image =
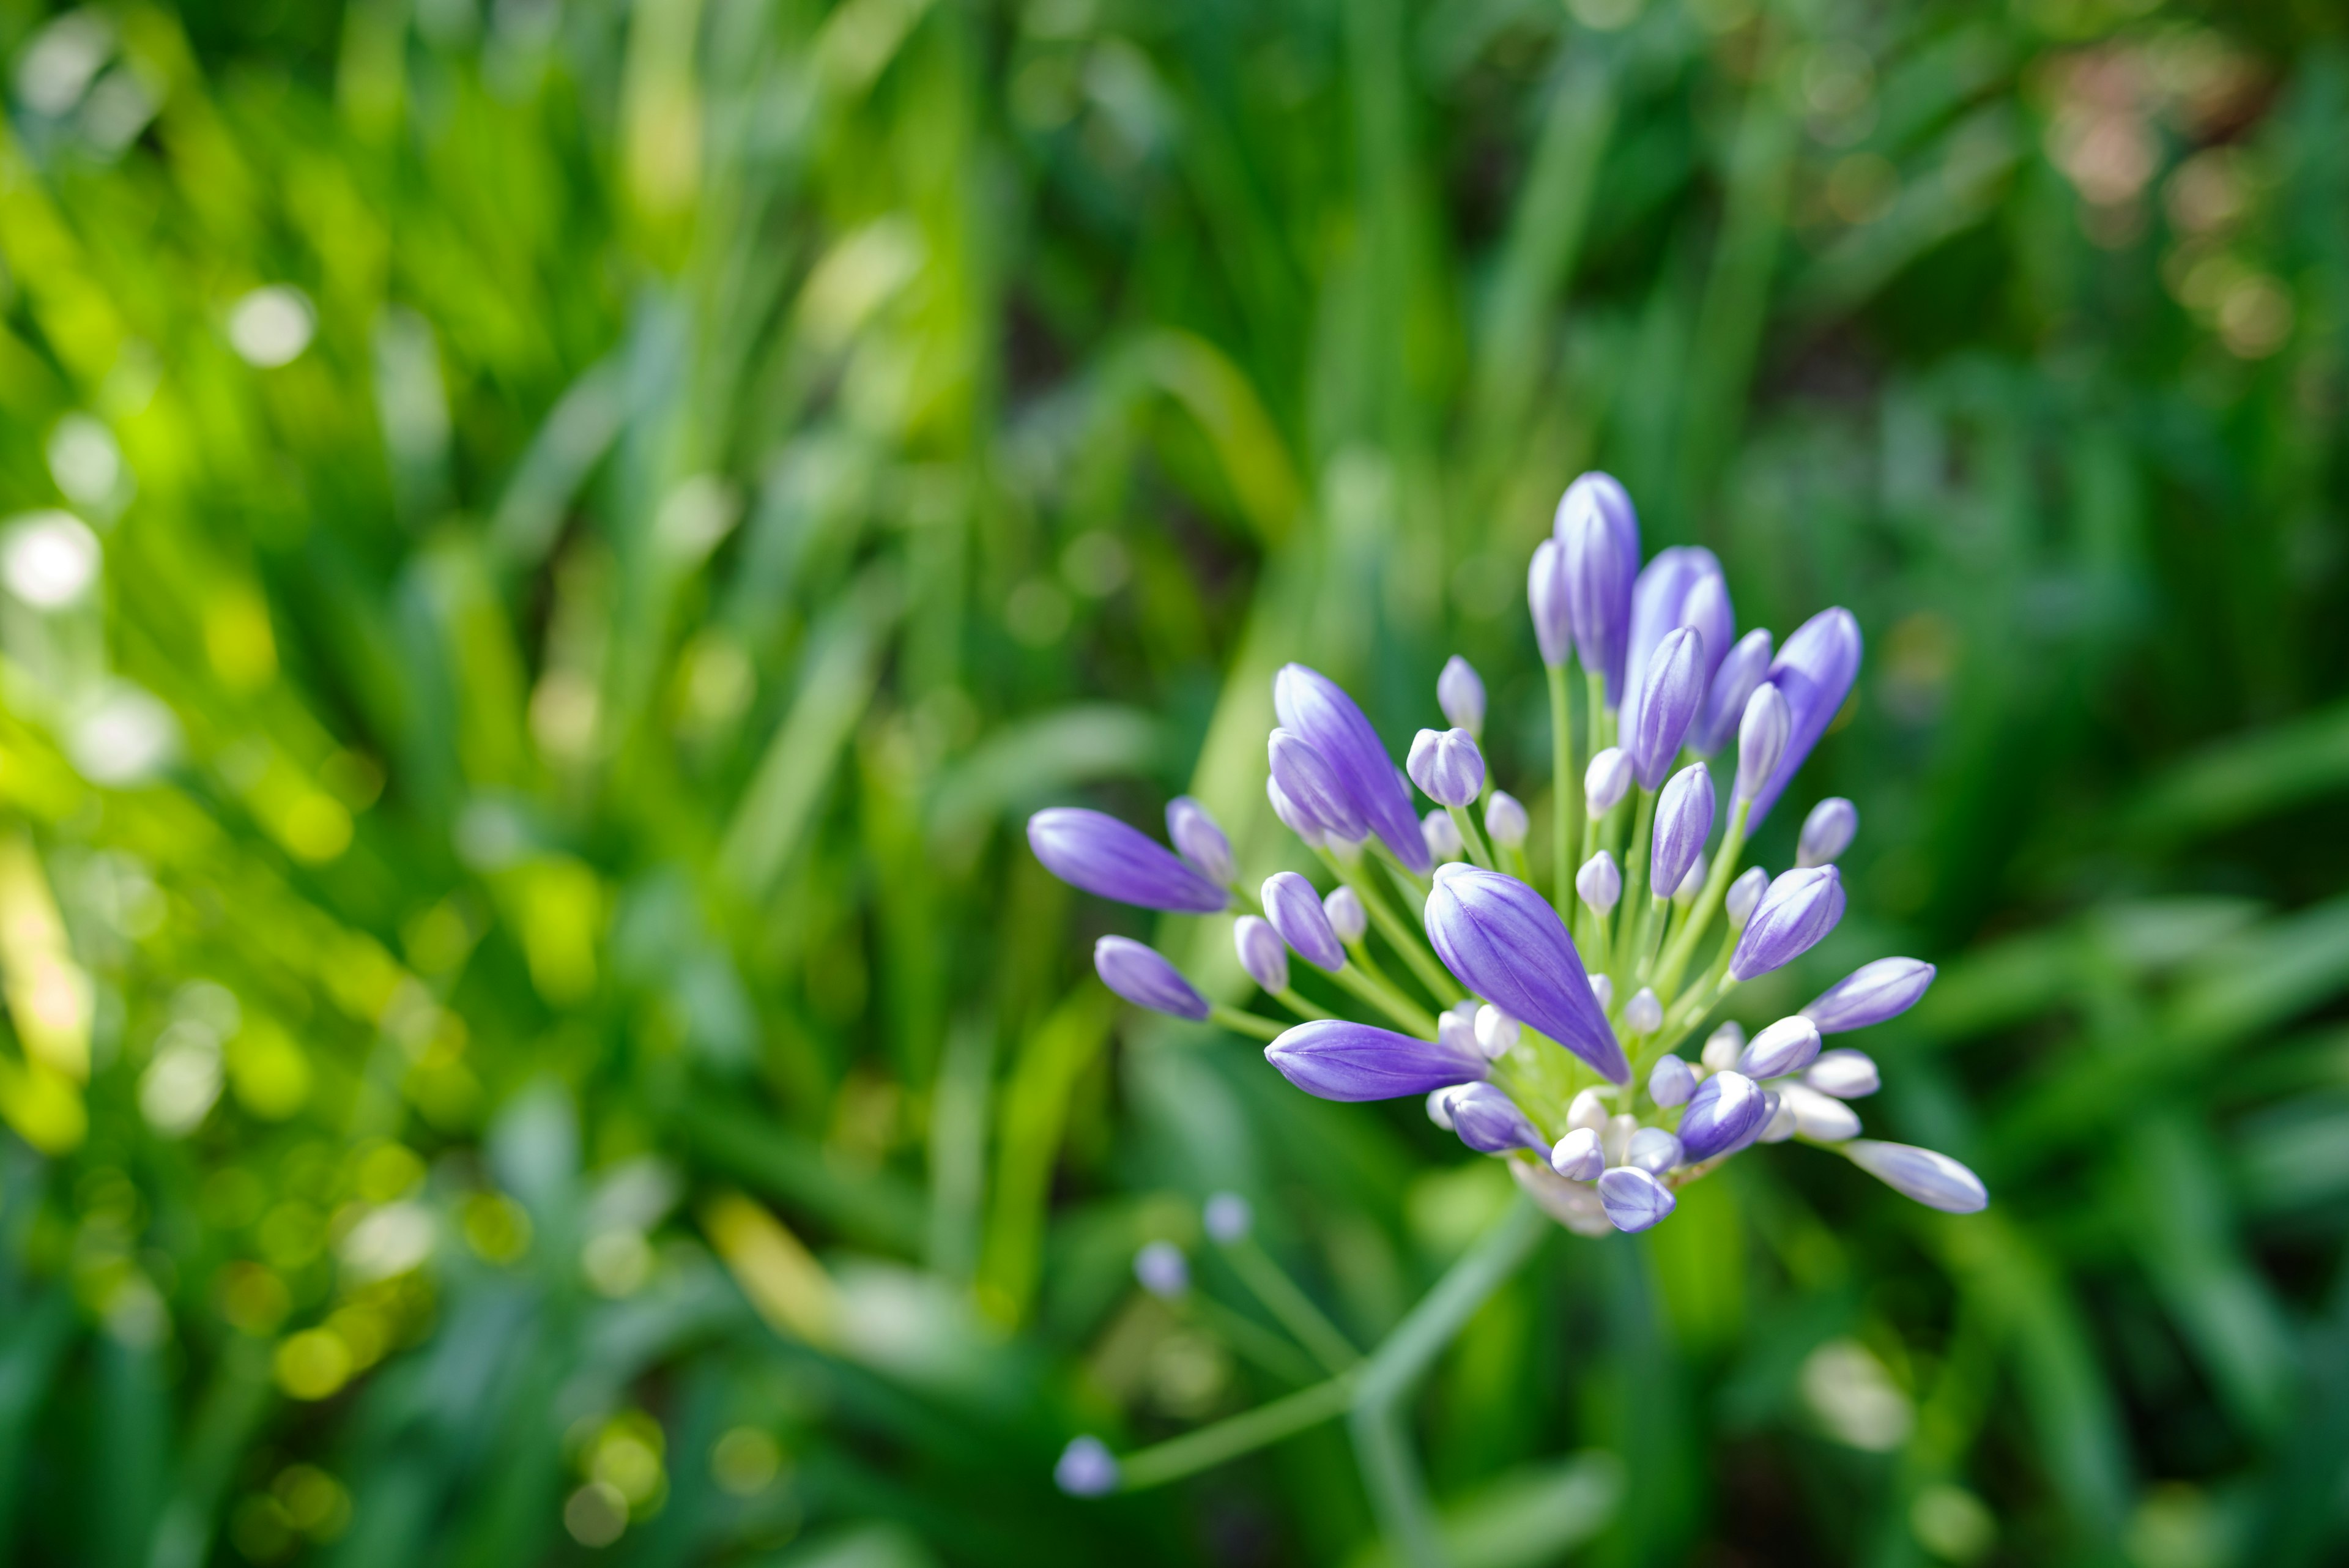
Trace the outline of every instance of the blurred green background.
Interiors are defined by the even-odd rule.
[[[1870,640],[1856,705],[1796,788],[1858,803],[1851,913],[1825,949],[1737,1008],[1765,1020],[1862,959],[1900,951],[1943,965],[1927,1005],[1861,1040],[1887,1067],[1870,1127],[1957,1153],[1990,1183],[1989,1214],[1950,1220],[1791,1145],[1737,1162],[1639,1241],[1553,1238],[1440,1364],[1414,1428],[1461,1564],[2325,1563],[2349,1556],[2349,18],[2324,0],[2242,7],[2157,0],[391,0],[3,4],[0,206],[0,1557],[39,1565],[1333,1563],[1381,1560],[1343,1429],[1327,1428],[1165,1491],[1081,1503],[1049,1480],[1072,1433],[1143,1444],[1291,1387],[1196,1220],[1207,1191],[1247,1193],[1267,1246],[1357,1336],[1383,1333],[1506,1199],[1508,1182],[1407,1106],[1329,1106],[1288,1091],[1246,1042],[1114,1007],[1086,962],[1101,931],[1146,935],[1228,985],[1225,936],[1078,897],[1033,865],[1017,826],[1038,805],[1085,801],[1145,824],[1186,787],[1219,811],[1256,877],[1283,863],[1260,789],[1272,669],[1299,657],[1347,680],[1400,752],[1454,650],[1487,676],[1500,779],[1542,810],[1547,738],[1522,569],[1567,479],[1603,465],[1639,499],[1648,541],[1714,546],[1750,626],[1850,605]],[[1153,1238],[1193,1248],[1201,1301],[1174,1307],[1135,1290],[1129,1262]],[[1791,808],[1759,853],[1791,859]]]

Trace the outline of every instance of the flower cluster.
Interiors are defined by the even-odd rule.
[[[1529,566],[1528,600],[1550,687],[1556,870],[1550,898],[1537,889],[1524,847],[1534,826],[1525,806],[1494,784],[1481,750],[1486,698],[1476,671],[1455,656],[1436,681],[1446,728],[1419,731],[1402,771],[1352,699],[1320,673],[1293,663],[1276,676],[1267,789],[1274,813],[1323,863],[1336,884],[1326,896],[1296,871],[1277,872],[1253,896],[1241,885],[1229,840],[1195,800],[1168,808],[1169,848],[1100,812],[1056,807],[1030,819],[1030,842],[1047,868],[1081,889],[1149,909],[1203,915],[1228,912],[1242,968],[1298,1024],[1211,1003],[1162,954],[1128,938],[1102,938],[1095,964],[1105,984],[1138,1005],[1267,1037],[1267,1060],[1306,1093],[1341,1102],[1424,1096],[1429,1116],[1476,1150],[1507,1159],[1513,1176],[1554,1218],[1585,1234],[1647,1230],[1672,1212],[1678,1189],[1753,1144],[1795,1139],[1837,1152],[1915,1200],[1955,1213],[1984,1208],[1986,1189],[1964,1166],[1931,1150],[1865,1138],[1851,1103],[1878,1087],[1874,1062],[1824,1040],[1894,1018],[1923,996],[1934,966],[1905,957],[1874,961],[1748,1039],[1734,1022],[1714,1028],[1692,1057],[1681,1050],[1734,987],[1788,965],[1835,929],[1847,897],[1836,865],[1857,832],[1850,801],[1823,800],[1802,825],[1796,865],[1776,876],[1739,866],[1744,847],[1851,692],[1862,641],[1848,610],[1827,608],[1775,647],[1766,628],[1739,635],[1719,562],[1703,548],[1665,548],[1641,566],[1636,512],[1617,481],[1592,472],[1569,485]],[[1292,988],[1293,954],[1381,1021],[1333,1016]],[[1584,674],[1582,766],[1577,767],[1571,665]],[[1734,743],[1724,816],[1710,763]],[[1372,951],[1372,929],[1408,981]],[[1413,787],[1433,805],[1415,814]]]

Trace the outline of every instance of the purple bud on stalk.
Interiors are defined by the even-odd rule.
[[[1102,897],[1145,908],[1195,914],[1218,912],[1229,905],[1229,895],[1174,854],[1123,821],[1084,808],[1056,807],[1036,812],[1028,822],[1028,836],[1033,852],[1049,871],[1069,884]]]
[[[1701,1059],[1707,1071],[1715,1073],[1734,1067],[1746,1046],[1746,1033],[1743,1026],[1733,1020],[1724,1022],[1708,1037],[1701,1054]]]
[[[1564,666],[1572,651],[1572,624],[1565,571],[1565,552],[1555,537],[1545,538],[1533,554],[1528,567],[1527,597],[1541,659],[1549,667]]]
[[[1485,688],[1473,667],[1461,656],[1452,655],[1441,671],[1436,684],[1439,707],[1453,726],[1466,731],[1473,738],[1480,735],[1486,710]]]
[[[1430,798],[1446,806],[1464,806],[1474,802],[1483,789],[1485,763],[1474,739],[1464,728],[1441,732],[1423,729],[1417,732],[1408,755],[1407,769],[1412,781]]]
[[[1673,897],[1701,857],[1716,814],[1714,790],[1708,770],[1700,763],[1683,769],[1666,783],[1656,805],[1653,826],[1651,887],[1657,897]]]
[[[1704,694],[1703,647],[1702,635],[1691,628],[1679,628],[1669,633],[1656,648],[1632,707],[1624,748],[1631,759],[1634,775],[1643,789],[1654,789],[1661,783],[1678,752]]]
[[[1608,1102],[1597,1088],[1585,1088],[1578,1093],[1569,1104],[1567,1125],[1571,1128],[1599,1130],[1603,1128],[1609,1117]]]
[[[1277,779],[1268,776],[1266,785],[1268,797],[1278,818],[1293,833],[1312,848],[1321,846],[1327,836],[1325,828],[1299,809],[1280,787]]]
[[[1588,1182],[1597,1180],[1606,1168],[1604,1153],[1599,1133],[1592,1127],[1581,1127],[1572,1129],[1554,1146],[1549,1160],[1552,1169],[1565,1179]]]
[[[1850,846],[1857,829],[1857,809],[1848,799],[1830,796],[1819,802],[1807,815],[1799,835],[1797,867],[1807,867],[1834,863]]]
[[[1625,1164],[1660,1176],[1683,1162],[1683,1146],[1676,1135],[1665,1128],[1648,1127],[1634,1131],[1628,1144]]]
[[[1333,932],[1341,943],[1350,947],[1364,939],[1368,922],[1367,910],[1353,888],[1340,885],[1323,898],[1323,909]]]
[[[1732,1069],[1713,1073],[1699,1085],[1683,1110],[1679,1130],[1688,1163],[1695,1163],[1743,1147],[1760,1132],[1771,1110],[1762,1089],[1750,1078]]]
[[[1229,1245],[1245,1239],[1252,1228],[1252,1207],[1244,1196],[1237,1192],[1226,1190],[1210,1194],[1204,1206],[1203,1218],[1205,1231],[1210,1239],[1220,1244]]]
[[[1613,909],[1620,898],[1622,888],[1621,877],[1611,854],[1602,849],[1587,861],[1576,875],[1575,885],[1578,898],[1598,915],[1604,916]]]
[[[1477,1042],[1475,1021],[1479,1004],[1467,1001],[1437,1015],[1438,1040],[1447,1050],[1483,1053]]]
[[[1278,992],[1288,989],[1289,982],[1288,950],[1281,936],[1268,922],[1253,915],[1240,916],[1234,925],[1234,942],[1241,966],[1257,984],[1268,992]]]
[[[1298,955],[1322,970],[1334,972],[1346,965],[1346,956],[1312,884],[1299,873],[1284,871],[1274,874],[1262,885],[1260,898],[1268,919]]]
[[[1227,837],[1203,805],[1188,795],[1174,797],[1165,809],[1169,839],[1180,856],[1209,881],[1223,888],[1232,886],[1236,874],[1233,852]]]
[[[1911,1199],[1947,1212],[1961,1214],[1981,1211],[1990,1201],[1985,1187],[1977,1176],[1960,1162],[1935,1151],[1891,1142],[1857,1139],[1842,1146],[1843,1151],[1859,1167]]]
[[[1187,1261],[1181,1250],[1170,1241],[1160,1240],[1148,1242],[1137,1251],[1133,1262],[1133,1271],[1137,1281],[1147,1293],[1162,1299],[1179,1297],[1188,1290],[1190,1282]]]
[[[1284,729],[1274,729],[1268,738],[1268,755],[1272,777],[1303,816],[1334,836],[1358,841],[1368,836],[1370,829],[1332,765],[1320,751],[1299,736]]]
[[[1779,1143],[1790,1140],[1796,1129],[1796,1117],[1791,1106],[1777,1090],[1768,1090],[1764,1092],[1768,1113],[1754,1141],[1758,1143]]]
[[[1625,1004],[1622,1013],[1623,1028],[1633,1035],[1644,1035],[1655,1033],[1663,1023],[1663,1009],[1652,988],[1642,986]]]
[[[1054,1468],[1054,1483],[1066,1495],[1086,1498],[1102,1496],[1115,1490],[1119,1482],[1119,1467],[1105,1445],[1091,1435],[1072,1438],[1063,1450]]]
[[[1348,1102],[1397,1098],[1483,1080],[1488,1065],[1472,1045],[1464,1050],[1347,1020],[1311,1021],[1288,1029],[1266,1047],[1266,1058],[1295,1086],[1319,1098]]]
[[[1739,749],[1733,798],[1749,801],[1766,782],[1785,751],[1791,721],[1787,702],[1775,685],[1757,686],[1747,702],[1738,732]]]
[[[1857,1137],[1861,1129],[1858,1116],[1842,1101],[1800,1084],[1787,1084],[1778,1089],[1783,1106],[1790,1110],[1795,1119],[1795,1129],[1801,1137],[1816,1141],[1838,1142]]]
[[[1464,845],[1457,826],[1446,811],[1439,807],[1427,813],[1422,824],[1423,840],[1432,857],[1437,861],[1459,860],[1464,851]]]
[[[1757,1080],[1768,1079],[1801,1070],[1817,1056],[1820,1047],[1819,1031],[1809,1018],[1796,1015],[1776,1021],[1758,1033],[1739,1057],[1737,1070]]]
[[[1701,851],[1691,863],[1679,884],[1671,892],[1671,900],[1684,907],[1692,904],[1702,891],[1707,880],[1709,867],[1706,857]]]
[[[1425,1108],[1430,1120],[1444,1131],[1453,1131],[1454,1127],[1448,1106],[1449,1096],[1458,1085],[1447,1085],[1429,1091],[1425,1100]]]
[[[1764,681],[1772,655],[1773,642],[1769,630],[1757,628],[1732,646],[1713,674],[1702,709],[1686,742],[1691,751],[1708,758],[1717,753],[1734,734],[1753,692]]]
[[[1351,699],[1331,680],[1305,666],[1293,663],[1284,667],[1274,682],[1275,709],[1282,725],[1312,744],[1333,766],[1361,816],[1410,871],[1423,877],[1433,866],[1412,811],[1408,794],[1374,729]]]
[[[1640,545],[1636,512],[1622,486],[1610,476],[1595,471],[1582,474],[1568,486],[1556,510],[1553,531],[1562,549],[1564,574],[1575,641],[1584,669],[1605,678],[1605,706],[1617,709],[1622,703],[1633,585],[1640,566]]]
[[[1585,782],[1586,810],[1592,818],[1602,816],[1620,803],[1629,792],[1632,780],[1632,765],[1629,756],[1620,747],[1609,747],[1595,753],[1586,768]]]
[[[1836,867],[1785,871],[1770,884],[1740,936],[1728,967],[1728,974],[1740,983],[1775,971],[1807,951],[1833,929],[1844,911],[1846,898]]]
[[[1522,1026],[1499,1008],[1485,1004],[1477,1010],[1474,1026],[1474,1035],[1479,1051],[1487,1060],[1497,1061],[1514,1048],[1521,1037]]]
[[[1613,1002],[1613,984],[1610,977],[1603,972],[1590,976],[1590,985],[1595,1001],[1602,1012],[1611,1009]]]
[[[1856,680],[1862,655],[1862,640],[1856,619],[1847,609],[1834,607],[1812,618],[1788,638],[1771,666],[1767,680],[1783,692],[1791,712],[1790,731],[1783,756],[1754,797],[1750,823],[1757,828],[1842,706]]]
[[[1651,1071],[1648,1085],[1650,1096],[1658,1106],[1667,1108],[1684,1105],[1697,1085],[1694,1072],[1686,1061],[1675,1054],[1667,1054],[1658,1060]]]
[[[1533,888],[1513,877],[1451,865],[1438,875],[1425,908],[1424,926],[1438,955],[1464,987],[1560,1044],[1613,1083],[1627,1081],[1630,1066],[1594,997],[1580,957],[1557,914]]]
[[[1525,844],[1530,827],[1528,814],[1521,803],[1506,792],[1497,790],[1488,798],[1484,820],[1486,833],[1495,846],[1506,849],[1519,848]]]
[[[1844,1100],[1874,1095],[1880,1087],[1879,1074],[1871,1057],[1856,1049],[1843,1048],[1824,1052],[1804,1074],[1804,1085],[1817,1091]]]
[[[1626,691],[1639,692],[1653,652],[1671,630],[1680,628],[1694,628],[1702,638],[1702,670],[1708,684],[1734,640],[1733,614],[1719,562],[1711,551],[1699,546],[1671,546],[1659,551],[1640,573],[1635,582],[1626,657]]]
[[[1731,930],[1743,930],[1769,885],[1769,877],[1761,867],[1752,867],[1736,877],[1731,885],[1724,900],[1724,912]]]
[[[1802,1010],[1803,1015],[1812,1020],[1823,1034],[1848,1032],[1883,1023],[1908,1011],[1923,996],[1937,973],[1935,966],[1914,959],[1893,957],[1870,961],[1835,984]]]
[[[1470,1147],[1487,1154],[1504,1154],[1521,1147],[1547,1154],[1551,1145],[1507,1094],[1487,1083],[1472,1083],[1453,1090],[1447,1104],[1456,1135]]]
[[[1104,936],[1097,941],[1094,951],[1095,967],[1102,981],[1118,996],[1141,1007],[1195,1022],[1208,1018],[1210,1005],[1167,960],[1142,942],[1118,936]]]
[[[1598,1179],[1598,1191],[1608,1219],[1619,1231],[1632,1234],[1651,1228],[1672,1213],[1677,1200],[1672,1191],[1642,1168],[1626,1165],[1608,1170]]]

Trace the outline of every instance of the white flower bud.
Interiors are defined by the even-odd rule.
[[[1663,1024],[1663,1010],[1652,989],[1644,986],[1625,1003],[1622,1017],[1623,1025],[1631,1034],[1643,1035],[1655,1033]]]
[[[1585,782],[1586,809],[1592,817],[1603,816],[1625,798],[1632,781],[1632,766],[1628,754],[1619,747],[1609,747],[1593,756],[1586,770]]]
[[[1742,1025],[1733,1021],[1723,1023],[1709,1037],[1702,1052],[1702,1060],[1708,1071],[1718,1072],[1734,1068],[1745,1047],[1746,1036]]]
[[[1567,1118],[1569,1128],[1586,1128],[1595,1130],[1603,1128],[1609,1114],[1607,1102],[1596,1088],[1586,1088],[1578,1093],[1570,1104]]]
[[[1520,1023],[1497,1008],[1487,1004],[1479,1008],[1475,1017],[1475,1038],[1478,1048],[1487,1060],[1495,1061],[1506,1055],[1517,1043],[1521,1033]]]

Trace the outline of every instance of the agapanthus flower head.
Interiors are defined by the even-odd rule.
[[[1453,1089],[1446,1102],[1454,1132],[1471,1147],[1488,1154],[1502,1154],[1519,1147],[1547,1153],[1550,1144],[1507,1094],[1488,1083],[1474,1083]]]
[[[1330,762],[1359,815],[1395,857],[1413,871],[1424,876],[1432,865],[1409,803],[1408,794],[1375,730],[1350,698],[1335,683],[1304,665],[1292,663],[1280,670],[1274,682],[1275,709],[1282,726],[1306,740]]]
[[[1341,943],[1350,947],[1362,940],[1367,931],[1369,915],[1358,893],[1350,887],[1341,885],[1324,897],[1322,902],[1325,915],[1333,932]]]
[[[1481,735],[1486,710],[1485,691],[1481,678],[1465,659],[1455,654],[1449,659],[1439,674],[1437,687],[1439,707],[1453,726],[1466,731],[1473,739]]]
[[[1935,966],[1918,960],[1896,957],[1873,961],[1836,983],[1802,1010],[1822,1033],[1845,1033],[1881,1023],[1908,1011],[1922,997],[1936,975]]]
[[[1473,803],[1484,788],[1485,763],[1475,740],[1465,729],[1457,728],[1447,731],[1422,730],[1417,732],[1408,755],[1407,769],[1412,780],[1428,797],[1445,806],[1464,806]]]
[[[1422,825],[1423,841],[1433,859],[1439,862],[1458,860],[1464,851],[1464,844],[1457,825],[1444,808],[1438,807],[1426,813]]]
[[[1635,508],[1620,483],[1604,472],[1590,472],[1577,478],[1561,497],[1554,517],[1553,532],[1560,546],[1574,639],[1584,668],[1604,678],[1606,705],[1616,708],[1622,702],[1633,586],[1640,565],[1640,535]]]
[[[1268,921],[1256,916],[1240,916],[1236,922],[1233,934],[1236,950],[1243,970],[1266,992],[1277,993],[1288,990],[1289,982],[1288,949],[1284,940]]]
[[[1038,860],[1057,877],[1080,889],[1121,902],[1173,912],[1201,914],[1221,911],[1230,904],[1229,894],[1192,866],[1133,826],[1102,813],[1082,808],[1055,807],[1034,813],[1028,825],[1028,837]]]
[[[1658,897],[1672,897],[1702,855],[1704,845],[1712,830],[1715,813],[1714,789],[1708,770],[1700,763],[1684,768],[1666,782],[1657,802],[1653,825],[1651,886]]]
[[[1845,896],[1836,867],[1789,870],[1772,881],[1741,934],[1728,968],[1730,977],[1743,982],[1781,968],[1814,947],[1838,923],[1845,907]]]
[[[1567,1048],[1610,1081],[1622,1082],[1630,1075],[1622,1048],[1590,993],[1588,975],[1570,938],[1554,910],[1527,884],[1505,875],[1453,865],[1441,871],[1426,905],[1425,926],[1437,955],[1461,983]]]
[[[1526,809],[1516,798],[1506,792],[1495,789],[1487,800],[1484,820],[1487,836],[1497,847],[1515,850],[1523,846],[1530,831],[1530,822]]]
[[[1345,1020],[1311,1021],[1290,1028],[1266,1047],[1266,1057],[1291,1084],[1319,1098],[1350,1102],[1403,1097],[1485,1079],[1490,1067],[1472,1044],[1464,1049]]]
[[[1787,639],[1771,665],[1767,680],[1784,694],[1790,711],[1790,730],[1784,753],[1768,779],[1754,795],[1751,821],[1757,827],[1841,708],[1855,681],[1862,657],[1862,641],[1857,620],[1848,610],[1835,607],[1814,616]]]
[[[1685,626],[1670,631],[1655,649],[1624,726],[1624,749],[1631,761],[1633,775],[1643,789],[1654,789],[1661,784],[1672,763],[1702,700],[1705,680],[1702,634]]]
[[[1857,814],[1850,800],[1833,796],[1821,800],[1807,815],[1799,835],[1797,866],[1805,868],[1837,862],[1854,840],[1857,826]]]
[[[1299,873],[1284,871],[1274,874],[1261,886],[1260,899],[1268,920],[1300,958],[1324,971],[1334,971],[1346,966],[1346,956],[1315,888]]]
[[[1762,683],[1771,661],[1774,644],[1770,631],[1757,628],[1733,645],[1711,677],[1705,701],[1686,742],[1689,748],[1702,757],[1711,758],[1733,738],[1753,692]]]
[[[1680,628],[1692,628],[1702,637],[1702,672],[1708,683],[1734,641],[1734,618],[1720,563],[1712,552],[1700,546],[1672,546],[1657,551],[1636,578],[1626,654],[1625,688],[1635,693],[1640,689],[1651,656],[1670,632]]]
[[[1619,747],[1608,747],[1594,754],[1585,771],[1585,794],[1588,815],[1593,817],[1604,816],[1626,797],[1633,780],[1632,763],[1628,753]]]
[[[1232,847],[1226,836],[1203,805],[1186,794],[1171,800],[1165,811],[1169,839],[1181,857],[1217,888],[1229,888],[1237,877]]]

